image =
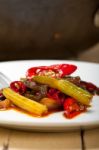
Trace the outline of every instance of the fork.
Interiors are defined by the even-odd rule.
[[[0,89],[5,88],[3,87],[8,87],[11,82],[11,81],[6,75],[1,72],[0,73]]]

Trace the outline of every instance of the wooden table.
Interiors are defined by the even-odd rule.
[[[21,131],[9,129],[4,128],[0,128],[0,150],[99,150],[99,128],[90,129],[88,130],[76,131],[72,131],[61,133],[42,133]]]

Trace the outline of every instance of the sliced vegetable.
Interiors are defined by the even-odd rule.
[[[57,101],[57,103],[58,103],[62,106],[64,102],[65,98],[66,100],[66,95],[60,91],[54,88],[49,88],[49,89],[47,93],[47,97],[53,99]]]
[[[36,75],[46,75],[54,77],[64,77],[65,75],[69,75],[74,72],[77,68],[77,66],[70,64],[60,64],[58,65],[57,63],[56,65],[46,66],[41,66],[29,68],[26,73],[26,77],[29,78],[31,78]]]
[[[5,100],[0,101],[0,110],[5,110],[11,106],[11,101],[10,100],[5,98]]]
[[[47,112],[47,107],[46,106],[35,101],[29,99],[15,92],[11,89],[9,88],[5,88],[4,90],[3,88],[3,93],[6,98],[13,102],[13,104],[14,104],[19,107],[31,113],[41,116],[42,114]]]
[[[66,80],[62,79],[58,79],[47,76],[34,76],[33,79],[35,81],[42,84],[46,84],[50,86],[49,87],[55,88],[59,90],[65,94],[69,96],[74,98],[75,99],[79,102],[86,105],[89,105],[92,98],[93,97],[92,94],[91,94],[85,90],[77,86],[69,81],[65,79]]]
[[[65,111],[64,114],[66,117],[71,119],[72,118],[85,111],[86,111],[86,108],[88,108],[84,105],[79,104],[81,103],[76,103],[78,102],[74,99],[70,97],[68,98],[66,98],[63,105],[64,111]]]
[[[54,99],[50,98],[46,98],[46,97],[42,99],[41,99],[40,103],[44,104],[45,105],[46,105],[49,110],[54,110],[60,108],[60,104]]]
[[[22,93],[26,92],[26,87],[24,83],[20,81],[15,81],[10,83],[10,88],[16,92],[20,94],[24,94]]]

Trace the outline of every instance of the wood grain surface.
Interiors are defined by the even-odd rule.
[[[83,136],[82,133],[80,130],[76,131],[71,131],[59,133],[46,133],[32,132],[13,130],[4,128],[0,128],[0,150],[99,150],[99,128],[94,129],[86,130],[83,131]]]

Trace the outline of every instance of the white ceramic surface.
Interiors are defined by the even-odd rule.
[[[19,112],[14,110],[0,111],[0,126],[2,126],[20,129],[25,130],[45,131],[61,131],[78,129],[83,128],[89,128],[97,126],[99,126],[99,96],[94,96],[92,103],[92,107],[86,113],[82,113],[82,114],[78,116],[73,119],[68,119],[64,118],[63,113],[64,112],[60,112],[52,114],[46,117],[40,118],[33,117]],[[95,83],[98,87],[99,85],[99,64],[94,63],[90,63],[86,62],[75,61],[47,60],[25,60],[23,61],[19,61],[1,62],[0,65],[0,71],[7,75],[11,80],[18,80],[21,78],[19,77],[24,77],[27,69],[30,67],[42,65],[47,65],[63,63],[67,63],[74,64],[78,66],[78,68],[76,72],[71,75],[75,76],[78,75],[82,78],[81,79]]]

